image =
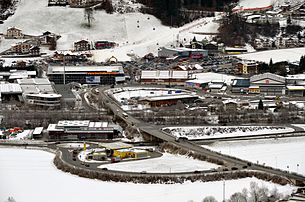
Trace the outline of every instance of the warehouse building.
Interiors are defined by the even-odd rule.
[[[192,103],[199,98],[197,95],[193,95],[184,93],[180,93],[178,94],[172,94],[160,96],[148,97],[143,98],[139,100],[139,103],[152,107],[157,107],[174,105],[178,103],[178,101],[182,102],[183,103]]]
[[[65,121],[60,121],[56,124],[50,124],[47,129],[49,140],[88,140],[107,139],[111,139],[119,137],[122,133],[122,128],[118,125],[106,122],[92,122],[88,120],[63,120]]]
[[[256,93],[258,93],[268,95],[284,95],[285,93],[286,85],[286,81],[285,77],[280,76],[275,74],[269,73],[265,73],[263,74],[255,75],[250,78],[250,82],[249,93],[251,93],[254,89]]]
[[[54,66],[50,65],[47,74],[50,80],[56,84],[67,84],[72,82],[76,82],[81,84],[98,85],[108,85],[123,82],[125,81],[125,77],[122,65],[110,66],[91,66],[87,65],[71,66]]]
[[[203,49],[199,49],[183,48],[167,48],[163,47],[158,53],[158,57],[168,58],[183,57],[188,57],[194,59],[202,59],[208,56],[208,51]]]

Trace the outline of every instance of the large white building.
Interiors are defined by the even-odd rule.
[[[61,99],[62,95],[55,93],[53,87],[50,82],[47,78],[33,78],[29,79],[18,79],[17,81],[20,86],[22,90],[22,95],[23,99],[26,104],[39,106],[44,107],[60,107],[61,103]]]

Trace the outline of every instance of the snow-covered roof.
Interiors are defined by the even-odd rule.
[[[19,84],[7,83],[3,84],[0,84],[0,94],[5,93],[3,94],[8,93],[22,93],[22,90]]]
[[[305,89],[305,87],[303,86],[287,86],[287,89],[290,90],[299,90],[304,91]]]
[[[43,129],[43,127],[36,127],[33,132],[33,135],[40,134],[42,133]]]
[[[172,94],[170,95],[157,96],[151,97],[147,97],[143,98],[143,100],[152,101],[167,100],[177,99],[190,98],[198,98],[198,96],[189,94]]]
[[[52,73],[65,72],[63,71],[68,72],[101,72],[99,71],[108,72],[118,72],[123,73],[123,69],[122,66],[91,66],[81,65],[79,66],[49,66],[49,73]]]
[[[88,120],[62,120],[64,121],[59,121],[57,125],[59,127],[71,127],[75,126],[80,127],[85,127],[89,126],[90,121]]]
[[[150,70],[146,70],[141,72],[141,79],[170,79],[168,78],[177,79],[188,79],[188,72],[186,71],[173,71],[165,70],[161,71],[157,70],[148,71]]]
[[[281,81],[279,82],[285,83],[286,80],[285,77],[274,74],[268,72],[268,73],[261,74],[252,76],[251,78],[250,76],[250,82],[253,82],[265,79],[271,79],[277,81]]]
[[[210,89],[221,89],[223,86],[223,84],[209,84],[208,87]]]

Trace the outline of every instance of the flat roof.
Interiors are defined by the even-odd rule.
[[[49,66],[49,68],[48,73],[69,72],[116,72],[123,73],[123,69],[122,66],[92,66],[81,65],[77,66]]]
[[[287,86],[287,89],[290,90],[299,90],[304,91],[305,89],[305,87],[303,86]]]
[[[176,99],[191,98],[197,98],[199,97],[195,95],[185,94],[174,94],[170,95],[165,95],[161,96],[147,97],[143,98],[142,100],[152,101],[167,100]]]
[[[59,121],[57,125],[57,126],[62,127],[71,127],[75,126],[80,127],[88,127],[90,122],[89,120],[62,120],[64,121]]]
[[[102,147],[106,148],[107,149],[123,149],[130,148],[133,146],[131,145],[126,143],[120,142],[114,142],[110,143],[99,143],[99,146]]]
[[[3,94],[8,93],[22,93],[22,90],[19,84],[5,83],[4,84],[0,84],[0,94],[5,93]]]
[[[33,132],[33,135],[37,135],[36,134],[38,135],[42,133],[43,129],[43,127],[36,127]]]

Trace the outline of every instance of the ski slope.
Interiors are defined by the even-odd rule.
[[[192,34],[194,31],[199,32],[207,32],[216,33],[219,26],[214,17],[199,19],[180,28],[172,28],[162,25],[158,19],[150,15],[137,12],[121,14],[117,13],[112,14],[108,14],[103,11],[97,11],[93,14],[95,19],[90,29],[85,26],[84,13],[84,9],[80,8],[60,7],[47,7],[48,0],[20,0],[18,6],[14,15],[9,18],[4,23],[0,25],[0,32],[5,33],[7,28],[14,26],[21,29],[26,34],[39,35],[46,31],[52,32],[62,36],[58,41],[57,50],[68,50],[73,49],[73,43],[82,39],[86,39],[90,41],[103,40],[114,41],[120,45],[114,49],[93,51],[94,55],[94,60],[98,62],[104,61],[109,57],[114,56],[121,60],[131,60],[130,56],[143,56],[148,53],[152,53],[156,55],[159,48],[164,46],[177,45],[177,40],[189,42],[195,35],[198,41],[210,36]]]

